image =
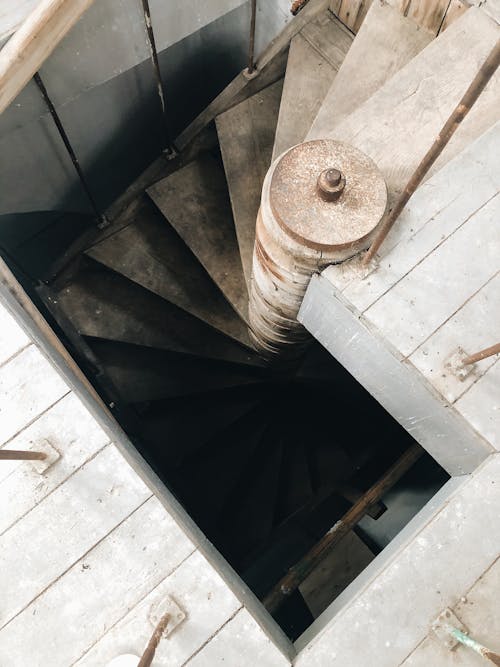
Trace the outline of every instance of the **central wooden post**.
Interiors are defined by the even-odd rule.
[[[265,356],[283,361],[299,357],[310,337],[296,319],[311,275],[331,264],[342,262],[368,247],[386,208],[387,194],[385,182],[373,161],[358,150],[345,144],[329,140],[318,140],[297,145],[285,153],[272,164],[264,182],[260,210],[257,218],[249,310],[250,333],[258,350]]]

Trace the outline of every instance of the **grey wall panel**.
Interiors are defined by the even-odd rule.
[[[157,97],[148,54],[139,0],[99,0],[67,36],[40,70],[100,205],[106,208],[160,152],[161,122]],[[185,0],[181,2],[150,0],[159,46],[170,44],[159,55],[165,83],[170,118],[175,134],[184,128],[227,84],[245,66],[248,37],[249,3],[238,0]],[[0,214],[38,210],[69,210],[85,212],[89,209],[65,151],[48,115],[35,85],[31,82],[0,117]],[[287,19],[285,10],[288,0],[270,0],[259,4],[258,40],[267,42],[279,32]]]

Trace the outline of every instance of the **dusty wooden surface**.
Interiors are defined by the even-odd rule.
[[[325,12],[303,28],[301,32],[295,36],[291,43],[288,58],[287,68],[273,151],[273,160],[286,150],[304,140],[308,131],[350,48],[353,36],[329,12]]]
[[[447,405],[453,406],[492,447],[498,448],[500,427],[497,392],[494,387],[498,364],[496,357],[487,358],[465,369],[460,367],[460,359],[495,342],[500,325],[498,304],[499,238],[496,222],[500,213],[500,165],[499,161],[500,127],[499,122],[418,189],[391,232],[376,264],[366,270],[361,269],[359,259],[338,267],[329,267],[325,274],[346,301],[370,328],[379,333],[383,340],[422,375]],[[473,187],[464,188],[463,183],[474,183]]]
[[[148,188],[147,192],[166,218],[165,225],[171,225],[194,254],[231,305],[244,321],[247,317],[248,298],[226,182],[223,167],[207,153],[171,175]]]
[[[375,161],[385,178],[388,189],[390,206],[398,195],[434,140],[446,119],[457,104],[500,35],[500,27],[480,9],[471,8],[397,73],[352,114],[330,132],[327,136],[353,145],[366,153]],[[500,94],[500,71],[492,79],[435,164],[430,173],[434,173],[472,141],[494,124],[498,118],[498,101]],[[468,56],[465,60],[462,56],[465,50]]]
[[[93,259],[131,280],[205,322],[216,329],[243,343],[248,342],[246,327],[227,302],[185,245],[151,202],[147,202],[136,214],[134,223],[89,249],[86,253]]]
[[[250,281],[255,233],[256,216],[259,208],[263,181],[271,162],[271,156],[284,80],[280,80],[217,117],[216,122],[223,162],[231,200],[234,222],[244,274],[248,286]]]

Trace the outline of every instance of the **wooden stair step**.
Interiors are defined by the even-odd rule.
[[[458,103],[500,36],[500,27],[480,9],[472,7],[429,44],[353,113],[325,136],[348,143],[368,154],[379,167],[386,181],[391,206],[436,138],[444,123]],[[500,71],[497,71],[428,174],[428,178],[498,120],[498,100],[500,96]]]
[[[127,226],[88,250],[87,254],[93,259],[131,280],[205,322],[219,331],[244,344],[251,347],[246,326],[229,305],[201,265],[172,228],[165,221],[152,202],[147,199],[137,214],[135,222]]]
[[[308,140],[324,138],[343,120],[364,102],[426,46],[434,38],[431,33],[419,27],[417,23],[406,17],[397,9],[385,3],[374,2],[371,6],[321,106],[307,135]]]
[[[303,141],[350,48],[353,41],[353,35],[341,22],[327,10],[305,26],[291,41],[281,103],[273,150],[273,160],[291,147]]]
[[[88,258],[87,263],[69,283],[59,290],[57,297],[60,305],[76,329],[82,335],[168,350],[175,352],[251,365],[263,366],[263,362],[258,356],[197,318],[125,277]]]
[[[123,343],[92,339],[86,339],[119,393],[124,403],[133,403],[171,397],[191,395],[225,387],[233,387],[256,383],[262,380],[255,369],[225,362],[180,355],[160,350]]]
[[[147,192],[159,209],[198,259],[228,301],[243,320],[247,321],[248,297],[236,236],[224,171],[218,161],[209,154],[205,154],[171,175],[148,188]]]
[[[192,461],[192,457],[211,458],[211,449],[204,455],[203,450],[215,435],[223,438],[228,428],[252,410],[261,401],[258,388],[252,385],[222,390],[191,396],[151,402],[146,410],[140,415],[144,424],[140,434],[146,451],[164,473],[166,469],[171,470],[182,465],[184,471],[184,461]],[[185,479],[191,479],[188,473]]]
[[[216,118],[216,124],[230,196],[237,238],[246,282],[250,284],[255,233],[256,218],[260,204],[262,186],[265,176],[270,165],[283,83],[282,79],[240,103]]]

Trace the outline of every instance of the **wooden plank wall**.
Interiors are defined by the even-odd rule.
[[[410,17],[423,28],[436,35],[447,27],[470,6],[465,0],[387,0],[387,2],[398,9],[406,16]],[[373,0],[331,0],[330,9],[349,29],[356,33],[359,29]]]

